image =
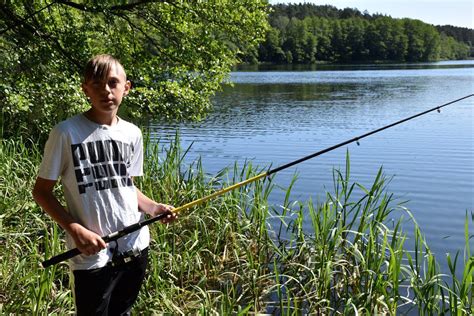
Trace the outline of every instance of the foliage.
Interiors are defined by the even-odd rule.
[[[392,61],[412,62],[429,61],[444,59],[461,59],[469,56],[471,42],[460,42],[446,33],[440,33],[436,27],[418,20],[408,19],[397,19],[379,14],[371,15],[367,12],[362,13],[356,9],[348,8],[341,10],[329,5],[318,6],[313,4],[281,4],[272,6],[269,21],[272,28],[267,34],[265,41],[260,44],[258,61],[276,63],[312,63],[316,61],[333,62]]]
[[[463,27],[458,27],[450,25],[437,25],[436,27],[439,32],[444,34],[455,39],[457,41],[463,42],[471,46],[471,48],[473,47],[474,43],[474,30],[469,28]]]
[[[474,309],[473,292],[474,261],[469,247],[472,237],[472,220],[466,215],[465,230],[466,246],[464,252],[446,256],[449,271],[441,275],[438,261],[424,240],[420,228],[415,224],[415,249],[407,249],[407,234],[401,226],[408,223],[400,215],[409,213],[387,191],[387,180],[381,170],[368,188],[350,180],[350,165],[348,159],[345,171],[334,171],[334,189],[321,201],[304,203],[291,200],[291,182],[281,206],[269,206],[268,197],[274,187],[272,179],[249,184],[180,214],[179,220],[170,226],[155,224],[150,226],[152,237],[148,274],[133,312],[140,315],[168,314],[195,315],[252,315],[265,313],[281,315],[354,315],[395,315],[412,310],[422,315],[471,315]],[[71,315],[74,309],[69,268],[63,263],[43,270],[40,262],[65,250],[62,230],[31,200],[30,192],[41,156],[39,148],[34,142],[26,146],[22,140],[1,140],[0,148],[0,315]],[[178,206],[209,194],[223,187],[247,179],[260,171],[251,165],[225,170],[211,177],[205,174],[199,159],[189,166],[182,165],[185,155],[177,141],[165,149],[158,144],[146,143],[146,176],[137,183],[143,192],[157,200]]]
[[[222,0],[204,1],[182,0],[167,1],[161,0],[109,0],[105,1],[27,0],[6,0],[0,2],[0,105],[2,109],[0,125],[3,130],[3,136],[9,138],[10,134],[43,137],[55,123],[89,107],[80,90],[82,65],[92,56],[99,53],[109,53],[121,59],[135,88],[127,99],[121,114],[135,118],[148,115],[169,119],[201,119],[210,108],[210,99],[243,52],[251,50],[264,36],[267,26],[267,2],[263,0]]]

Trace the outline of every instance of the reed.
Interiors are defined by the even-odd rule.
[[[69,284],[69,274],[64,264],[48,270],[41,269],[40,261],[46,256],[50,256],[64,250],[62,235],[57,226],[40,210],[31,197],[31,193],[42,154],[35,142],[21,140],[0,140],[0,147],[0,205],[1,209],[0,220],[0,314],[31,315],[42,315],[50,313],[64,314],[73,309],[73,304]]]
[[[296,176],[283,194],[282,206],[269,205],[268,196],[276,187],[271,178],[238,189],[181,214],[178,222],[168,226],[157,224],[150,227],[152,234],[150,269],[134,310],[134,314],[192,314],[213,315],[271,313],[284,315],[315,314],[385,314],[394,315],[402,312],[426,315],[439,314],[468,315],[473,312],[473,285],[474,263],[469,246],[472,233],[473,215],[466,214],[465,226],[466,246],[463,251],[446,257],[449,271],[441,273],[439,261],[431,252],[413,215],[387,191],[389,180],[380,169],[372,184],[366,187],[351,180],[349,156],[344,170],[334,170],[334,187],[322,201],[291,201],[291,189]],[[42,153],[34,143],[2,140],[0,144],[0,206],[0,314],[72,314],[73,306],[68,268],[64,263],[45,270],[41,268],[41,261],[65,250],[62,231],[33,202],[30,193]],[[189,148],[182,150],[178,137],[170,146],[161,146],[155,142],[147,142],[146,174],[136,184],[147,194],[157,200],[176,205],[180,205],[206,195],[222,187],[248,178],[263,171],[249,163],[231,166],[215,175],[206,174],[199,159],[186,166],[184,161]],[[408,237],[402,226],[404,215],[412,219],[415,225],[415,249],[407,249],[405,242]]]

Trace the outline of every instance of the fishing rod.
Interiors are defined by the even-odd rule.
[[[245,185],[267,177],[277,172],[326,153],[351,143],[356,142],[358,145],[360,140],[369,136],[390,128],[426,114],[434,111],[438,111],[442,108],[474,96],[474,93],[419,113],[374,130],[324,149],[301,158],[267,171],[261,173],[255,176],[217,191],[211,194],[178,207],[173,210],[174,214],[201,204],[209,200]],[[113,241],[138,230],[155,222],[165,218],[171,213],[165,212],[156,216],[126,227],[121,230],[112,233],[101,238],[107,243]],[[77,247],[42,262],[43,267],[46,268],[50,266],[74,257],[81,253]]]

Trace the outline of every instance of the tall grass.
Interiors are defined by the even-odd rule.
[[[48,270],[42,269],[40,263],[44,258],[65,250],[61,238],[62,234],[56,225],[40,210],[31,197],[31,191],[36,177],[37,167],[41,159],[41,151],[33,142],[18,140],[0,140],[0,147],[0,257],[0,314],[31,315],[43,315],[49,313],[65,314],[74,308],[69,287],[69,275],[64,264],[58,266]]]
[[[158,224],[151,226],[152,236],[149,271],[135,308],[134,314],[241,314],[270,313],[283,315],[314,314],[362,314],[366,315],[410,313],[426,315],[439,314],[466,315],[473,313],[473,286],[474,262],[469,249],[473,218],[466,215],[465,227],[466,245],[464,251],[446,257],[449,271],[442,274],[436,257],[431,253],[419,227],[409,211],[397,203],[387,189],[388,180],[381,169],[369,188],[351,181],[349,157],[344,171],[334,170],[334,188],[323,201],[291,201],[291,183],[284,195],[281,208],[268,204],[268,196],[275,187],[271,178],[238,189],[182,214],[177,222],[169,226]],[[0,314],[64,315],[74,313],[68,267],[63,263],[45,270],[39,265],[42,260],[64,251],[63,233],[34,203],[30,195],[42,152],[33,144],[20,141],[0,141],[0,206]],[[183,163],[188,149],[181,150],[178,139],[167,148],[147,142],[146,174],[136,184],[148,195],[159,201],[179,205],[206,195],[217,189],[258,174],[262,171],[248,163],[211,175],[205,174],[200,159],[188,166]],[[402,214],[414,220],[415,249],[406,249],[407,234],[402,228]]]

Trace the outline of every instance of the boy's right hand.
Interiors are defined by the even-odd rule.
[[[101,250],[107,247],[107,246],[103,239],[97,234],[89,230],[80,224],[75,223],[71,225],[70,232],[75,242],[76,246],[82,254],[89,256],[97,253]]]

